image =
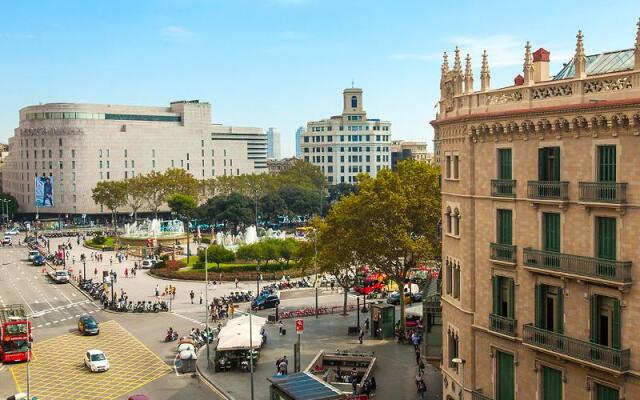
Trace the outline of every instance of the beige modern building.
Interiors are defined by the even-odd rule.
[[[428,164],[432,164],[434,162],[432,154],[428,153],[426,142],[421,142],[397,140],[393,140],[390,147],[391,157],[391,169],[395,171],[397,167],[398,162],[409,159]]]
[[[267,141],[262,129],[211,125],[211,104],[198,101],[176,101],[165,107],[152,107],[63,103],[54,103],[27,107],[20,110],[20,123],[9,143],[10,154],[5,163],[4,188],[18,199],[21,213],[92,214],[104,212],[91,198],[91,191],[97,182],[104,180],[122,180],[153,171],[162,171],[172,168],[182,168],[200,180],[222,175],[235,175],[266,172]],[[37,177],[52,178],[53,206],[36,210],[34,195],[34,182]]]
[[[391,164],[390,146],[391,142],[390,122],[377,119],[369,119],[363,107],[363,90],[358,88],[348,88],[343,91],[343,114],[326,119],[308,122],[306,131],[301,136],[301,153],[303,159],[320,168],[325,175],[330,185],[341,183],[356,183],[358,173],[366,173],[374,177],[381,168],[390,168]]]
[[[578,33],[575,55],[556,76],[549,76],[550,53],[542,48],[533,53],[527,42],[523,70],[509,87],[491,89],[488,55],[484,53],[480,74],[480,90],[475,90],[470,57],[463,67],[458,48],[450,70],[446,55],[442,66],[440,110],[433,123],[442,168],[443,254],[442,316],[443,320],[443,399],[464,399],[573,400],[593,400],[640,399],[640,248],[638,240],[640,218],[640,23],[634,48],[589,55],[585,52],[582,33]]]

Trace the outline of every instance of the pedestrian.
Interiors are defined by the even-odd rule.
[[[76,255],[72,256],[72,265],[75,265],[75,256]]]
[[[284,335],[285,333],[286,332],[284,327],[283,322],[281,319],[279,322],[279,335]]]
[[[138,263],[136,260],[134,263],[134,269],[137,269],[138,267]]]
[[[235,307],[233,303],[231,303],[229,307],[230,317],[232,319],[233,319],[235,310]]]
[[[237,277],[234,279],[235,285],[236,290],[238,287],[238,279]]]
[[[94,276],[96,276],[96,278],[98,274],[98,270],[97,267],[95,267],[94,272]]]
[[[199,298],[199,304],[202,305],[203,303],[203,295],[202,291],[200,291]]]
[[[359,333],[358,339],[360,344],[363,344],[364,330],[361,326]]]
[[[421,358],[418,366],[419,370],[422,374],[424,374],[425,366],[423,359]]]
[[[369,329],[370,322],[369,324],[369,318],[367,318],[364,323],[365,334],[366,333],[368,333]]]
[[[419,350],[418,351],[417,350],[415,354],[416,356],[416,365],[420,366],[419,365],[421,360],[421,354]]]
[[[116,283],[117,281],[117,272],[115,271],[113,271],[113,282]]]
[[[155,294],[156,298],[159,297],[159,286],[157,283],[155,289]]]
[[[419,351],[420,339],[419,333],[415,332],[411,335],[411,338],[414,348],[415,351]]]
[[[124,273],[125,278],[128,278],[129,273],[128,272],[128,268],[125,268]]]
[[[135,267],[132,271],[132,274],[134,278],[136,277],[137,273]]]
[[[194,304],[194,300],[195,294],[193,290],[191,290],[189,294],[190,300],[191,300],[191,304]]]
[[[424,399],[425,397],[426,389],[426,385],[424,381],[422,380],[418,383],[417,392],[420,399]]]
[[[114,265],[113,264],[113,257],[111,256],[109,260],[110,262],[110,266]]]

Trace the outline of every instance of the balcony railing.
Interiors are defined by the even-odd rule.
[[[517,320],[510,318],[505,317],[495,314],[489,314],[489,321],[491,330],[497,332],[507,335],[512,336],[516,336],[516,332]]]
[[[626,195],[627,183],[605,182],[579,182],[579,198],[581,202],[607,203],[614,204],[626,204]]]
[[[489,396],[484,394],[481,389],[476,389],[478,390],[474,390],[470,393],[472,393],[471,399],[474,400],[494,400]]]
[[[490,259],[492,260],[506,262],[515,264],[516,260],[517,250],[515,245],[502,244],[494,243],[490,243]]]
[[[516,180],[493,179],[491,182],[491,196],[498,197],[515,197],[515,192]]]
[[[568,200],[568,182],[564,181],[528,181],[527,195],[529,199],[550,200],[557,200],[564,201]]]
[[[597,344],[569,337],[533,326],[533,324],[527,324],[523,326],[523,342],[530,345],[541,348],[599,366],[618,371],[625,371],[629,369],[630,363],[630,350],[620,350]]]
[[[526,248],[523,250],[524,260],[524,265],[527,267],[537,268],[552,272],[576,275],[582,277],[609,281],[616,284],[630,284],[632,279],[631,274],[632,261],[619,261],[590,257],[580,256]]]

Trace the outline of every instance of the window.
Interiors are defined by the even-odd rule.
[[[548,251],[556,252],[560,252],[561,235],[560,230],[560,213],[543,213],[542,223],[543,225],[543,250]]]
[[[307,136],[305,136],[303,141],[306,143],[310,142],[309,141],[309,137]]]
[[[535,327],[562,334],[564,331],[563,327],[564,321],[564,307],[563,288],[541,284],[535,286],[535,303],[536,307],[535,314]]]
[[[497,178],[501,180],[512,180],[512,149],[498,149],[498,171]]]
[[[498,244],[512,245],[512,210],[506,209],[498,209],[497,212],[497,226],[496,239]]]
[[[446,154],[445,157],[445,178],[447,179],[451,179],[452,174],[451,173],[451,156],[450,154]]]
[[[447,260],[446,263],[445,280],[445,284],[446,294],[450,295],[452,294],[453,272],[453,265],[451,261]]]
[[[124,149],[124,157],[127,157],[128,155],[128,150],[126,149]]]
[[[538,149],[539,157],[539,162],[538,181],[560,181],[560,147],[547,147]]]
[[[599,383],[595,383],[595,400],[619,400],[619,393],[618,389],[611,388],[603,385]]]
[[[58,142],[59,140],[59,146],[62,146],[62,138],[59,138]]]
[[[492,301],[492,308],[493,314],[510,319],[515,319],[515,286],[514,279],[495,275],[492,278]]]
[[[63,150],[61,149],[59,149],[59,158],[62,158],[63,156]]]
[[[542,366],[541,373],[541,384],[542,388],[541,393],[542,394],[541,399],[548,400],[562,400],[563,387],[562,376],[562,371],[552,368],[546,366]]]
[[[459,179],[459,155],[455,154],[454,154],[452,158],[452,179]]]
[[[352,96],[351,99],[351,107],[353,108],[357,108],[358,106],[358,101],[356,96]]]
[[[514,358],[513,354],[500,351],[496,351],[496,387],[495,400],[515,400],[515,379]]]
[[[598,162],[597,176],[598,182],[616,182],[616,145],[609,145],[607,146],[598,146],[597,162]]]
[[[76,152],[75,154],[75,149],[72,149],[71,152],[72,158],[75,158]]]
[[[596,245],[597,257],[609,260],[616,260],[616,218],[604,217],[596,217]]]
[[[152,168],[155,168],[156,166],[156,161],[154,160],[152,160]]]
[[[621,349],[621,313],[620,300],[595,294],[590,297],[590,339],[592,343],[596,343],[605,346],[617,349]],[[593,354],[593,356],[598,356],[598,354]]]
[[[449,368],[457,368],[457,364],[453,363],[452,359],[459,358],[459,339],[457,333],[449,329],[448,334],[448,348]]]

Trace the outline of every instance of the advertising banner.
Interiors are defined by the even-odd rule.
[[[41,208],[46,208],[54,206],[53,199],[53,189],[54,181],[53,177],[41,176],[35,178],[35,203],[36,207]]]

